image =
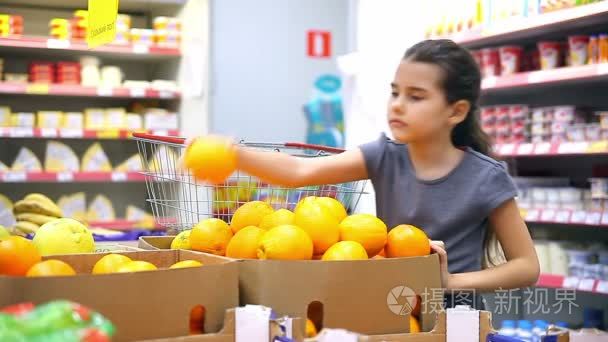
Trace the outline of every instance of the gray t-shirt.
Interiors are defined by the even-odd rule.
[[[369,177],[375,189],[376,197],[377,216],[385,222],[389,228],[402,224],[412,224],[424,230],[430,239],[444,241],[447,249],[450,273],[458,273],[480,270],[483,244],[488,224],[488,217],[491,211],[517,195],[516,188],[503,163],[467,148],[462,161],[448,174],[442,178],[430,181],[417,179],[409,157],[407,146],[393,141],[383,135],[377,140],[360,146],[364,156]]]

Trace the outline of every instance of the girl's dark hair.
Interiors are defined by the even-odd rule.
[[[465,100],[469,101],[471,108],[464,121],[458,124],[452,131],[452,142],[456,147],[465,146],[470,147],[476,151],[486,155],[491,155],[491,146],[489,136],[481,129],[479,121],[479,107],[478,102],[480,94],[481,74],[478,66],[475,60],[467,50],[450,40],[444,39],[437,40],[425,40],[409,48],[405,53],[403,59],[417,62],[428,63],[436,65],[443,71],[444,77],[442,81],[442,86],[448,103],[453,103],[459,100]]]

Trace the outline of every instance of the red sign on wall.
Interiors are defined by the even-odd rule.
[[[329,31],[311,30],[307,32],[307,56],[315,58],[329,58],[331,55],[331,34]]]

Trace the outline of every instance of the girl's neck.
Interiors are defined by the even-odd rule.
[[[446,137],[439,137],[428,142],[422,142],[408,143],[407,147],[409,153],[409,157],[415,172],[417,178],[424,180],[433,180],[442,178],[451,172],[460,162],[464,156],[464,152],[453,145],[450,135]]]

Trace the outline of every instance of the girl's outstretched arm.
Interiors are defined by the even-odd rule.
[[[539,263],[529,231],[524,221],[521,217],[515,200],[511,199],[492,211],[489,218],[490,225],[494,230],[504,250],[507,262],[499,266],[479,271],[456,274],[449,274],[447,270],[447,255],[444,249],[434,243],[432,247],[439,255],[441,260],[443,285],[448,289],[468,289],[480,291],[490,291],[498,289],[511,289],[535,285],[540,273]]]
[[[333,184],[366,179],[368,176],[363,154],[359,148],[349,150],[339,154],[323,157],[308,158],[292,156],[284,153],[260,151],[237,145],[237,168],[270,183],[290,187],[297,187],[313,185]]]

